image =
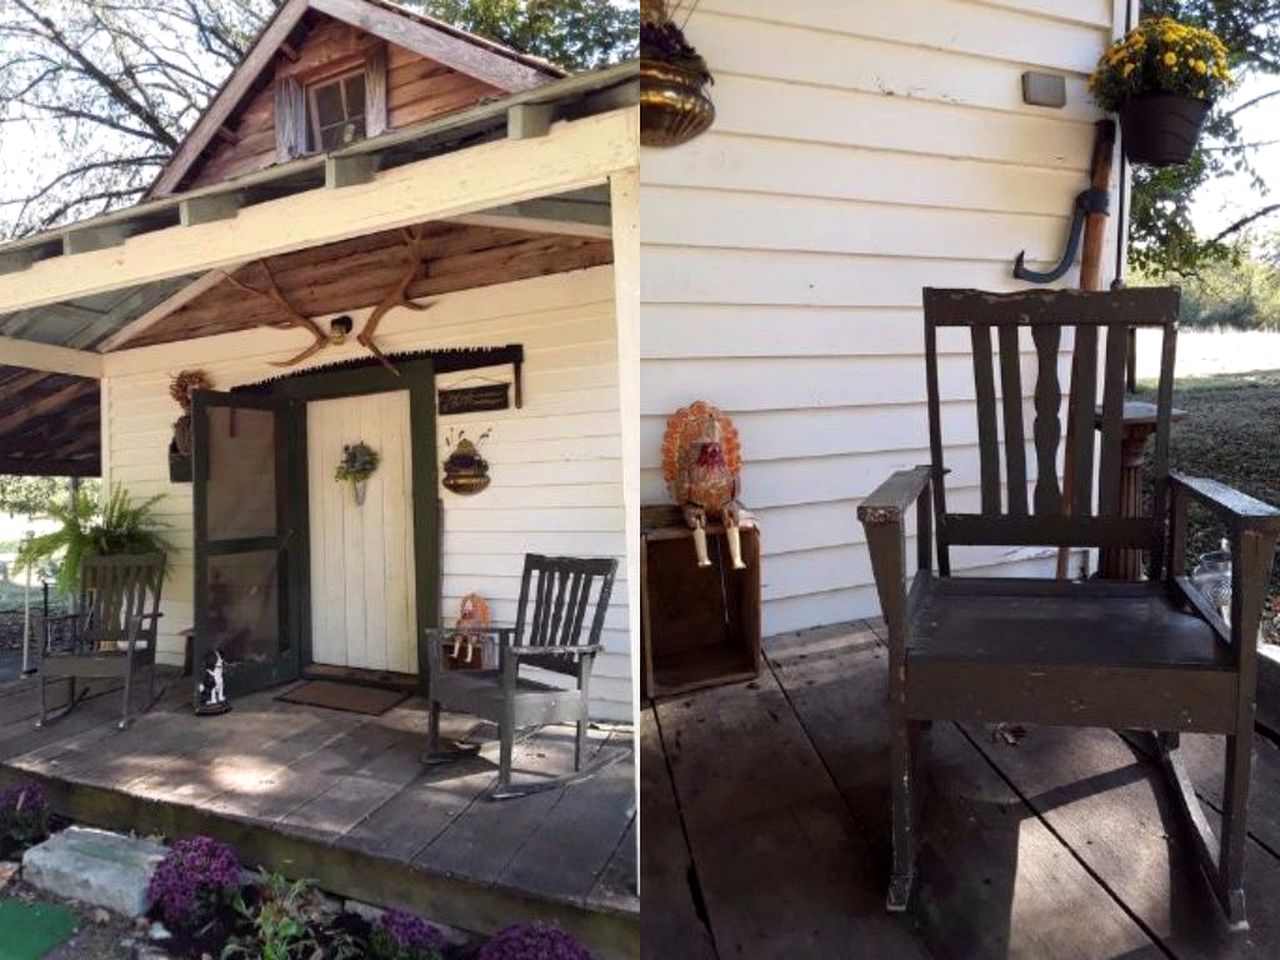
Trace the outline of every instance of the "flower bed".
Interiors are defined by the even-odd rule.
[[[474,944],[463,947],[452,944],[441,929],[403,910],[389,910],[372,920],[349,910],[304,880],[291,880],[277,874],[245,875],[229,847],[209,837],[196,837],[177,840],[154,874],[149,891],[152,918],[164,924],[163,949],[173,957],[261,960],[442,960],[474,956],[483,960],[591,960],[590,951],[571,936],[551,925],[536,923],[511,926],[473,952]]]

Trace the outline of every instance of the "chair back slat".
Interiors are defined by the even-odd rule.
[[[1121,517],[1121,454],[1129,331],[1137,327],[1162,327],[1165,334],[1156,422],[1158,497],[1163,497],[1163,477],[1167,474],[1175,332],[1180,291],[1172,288],[1132,288],[1106,293],[1037,290],[1008,294],[926,288],[924,292],[926,373],[938,570],[949,575],[951,545],[1107,546],[1158,549],[1159,498],[1154,515],[1138,518]],[[941,396],[937,329],[968,326],[968,345],[972,352],[978,447],[977,513],[948,513],[942,406],[959,398]],[[1093,504],[1097,395],[1103,399],[1097,508]],[[996,394],[991,328],[1000,354],[999,398]],[[1028,329],[1035,357],[1022,357],[1020,330]],[[1029,445],[1024,420],[1028,392],[1033,412]],[[1064,421],[1069,422],[1071,450],[1064,450]],[[1100,334],[1106,339],[1105,358],[1099,365]],[[1028,511],[1028,482],[1035,484]],[[1029,449],[1034,453],[1035,466],[1027,463]]]
[[[1070,414],[1073,419],[1072,478],[1072,512],[1078,516],[1093,515],[1092,503],[1095,441],[1094,423],[1097,387],[1098,326],[1081,326],[1075,330],[1076,343],[1072,370],[1074,393]]]
[[[82,639],[91,642],[120,642],[126,640],[129,623],[133,617],[158,614],[164,576],[165,556],[162,552],[153,554],[85,557],[81,566],[81,596],[89,598],[83,612],[86,624]],[[140,636],[143,642],[150,642],[154,637],[156,626],[154,618],[144,622]]]
[[[991,326],[984,324],[975,324],[970,328],[978,413],[978,433],[980,453],[980,479],[982,514],[994,516],[1001,510],[1000,493],[999,455],[991,333]]]
[[[1059,413],[1062,394],[1057,375],[1061,331],[1060,327],[1041,324],[1031,328],[1037,355],[1038,372],[1034,395],[1035,418],[1033,431],[1037,462],[1037,476],[1034,496],[1035,514],[1040,515],[1053,515],[1061,513],[1062,498],[1058,480],[1056,454],[1061,432]]]
[[[1022,392],[1018,327],[1007,325],[998,328],[1006,462],[1008,513],[1017,516],[1026,516],[1028,512],[1026,458],[1026,450],[1022,408]]]
[[[1102,412],[1098,512],[1099,516],[1114,517],[1120,515],[1121,488],[1123,416],[1128,337],[1126,329],[1111,327],[1107,334]]]
[[[596,608],[586,643],[598,643],[609,601],[618,561],[611,559],[557,557],[529,554],[525,557],[516,626],[517,642],[530,646],[547,647],[582,645],[582,633],[587,623],[587,611],[594,593]]]

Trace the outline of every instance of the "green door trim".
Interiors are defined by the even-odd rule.
[[[312,663],[309,504],[306,421],[306,403],[313,401],[335,399],[404,390],[409,391],[415,574],[415,604],[417,619],[418,676],[425,683],[427,667],[423,628],[439,623],[441,580],[440,535],[437,489],[435,362],[431,356],[396,361],[399,376],[381,366],[304,372],[266,384],[265,398],[288,401],[293,428],[289,431],[293,446],[288,455],[289,489],[298,492],[297,503],[304,505],[295,524],[289,576],[291,618],[300,630],[298,639],[302,663]]]

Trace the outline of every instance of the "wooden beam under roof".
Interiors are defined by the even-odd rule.
[[[60,373],[96,379],[102,378],[102,357],[96,353],[36,342],[0,336],[0,365],[22,367],[53,373]]]
[[[5,415],[0,417],[0,439],[13,430],[39,417],[55,412],[89,392],[98,390],[98,383],[79,380],[68,384],[48,395],[23,406]]]
[[[402,13],[361,0],[311,0],[310,5],[313,9],[355,26],[359,29],[509,92],[526,91],[555,79],[559,71],[549,65],[543,69],[538,69],[511,56],[418,20],[409,12]]]
[[[633,108],[557,124],[547,136],[530,140],[491,142],[380,171],[371,182],[329,192],[323,205],[304,193],[245,207],[235,220],[162,229],[132,237],[122,247],[38,262],[21,273],[0,275],[0,311],[11,311],[279,254],[378,231],[461,215],[604,183],[612,173],[636,167],[639,158],[638,129]]]
[[[138,336],[214,287],[224,279],[227,273],[234,273],[240,265],[232,265],[225,269],[208,271],[197,279],[179,290],[134,320],[122,327],[104,341],[99,348],[101,352],[108,352]]]
[[[99,476],[101,472],[100,459],[96,456],[90,458],[71,460],[34,459],[0,456],[0,474],[9,474],[25,476],[61,476],[94,477]]]

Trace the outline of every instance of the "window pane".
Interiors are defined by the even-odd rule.
[[[344,82],[346,97],[347,118],[359,117],[365,115],[365,75],[361,72],[347,77]]]
[[[318,125],[324,128],[343,121],[344,117],[341,93],[337,84],[333,84],[317,87],[314,92],[314,99]]]

